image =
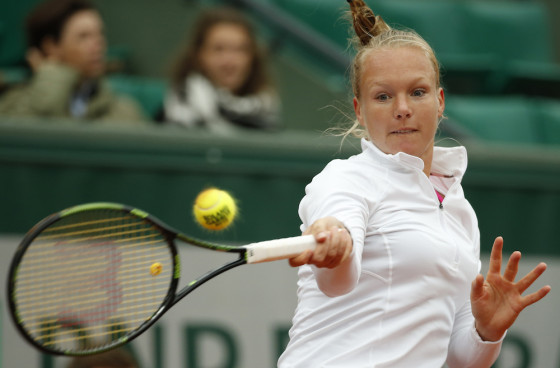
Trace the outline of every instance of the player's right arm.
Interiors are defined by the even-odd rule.
[[[359,278],[360,268],[360,261],[353,252],[354,248],[352,239],[350,234],[342,222],[333,217],[325,217],[314,222],[304,233],[304,235],[314,234],[318,246],[312,251],[307,251],[294,258],[290,259],[290,264],[295,267],[307,264],[312,265],[313,269],[319,289],[326,295],[332,297],[343,295],[353,290],[357,283]]]
[[[358,283],[361,272],[362,255],[367,223],[371,210],[371,205],[364,197],[362,193],[366,190],[371,190],[372,186],[368,178],[359,175],[363,163],[352,160],[335,160],[330,162],[321,173],[316,176],[306,188],[306,194],[299,205],[299,215],[302,221],[301,230],[306,235],[311,234],[315,236],[318,246],[313,252],[304,252],[290,261],[292,266],[309,265],[314,275],[319,289],[326,295],[332,297],[346,294],[353,290]]]

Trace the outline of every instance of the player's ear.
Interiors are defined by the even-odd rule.
[[[357,97],[354,97],[353,100],[353,104],[356,117],[358,121],[361,126],[365,127],[365,126],[361,112],[360,102],[359,101]]]
[[[440,87],[438,91],[438,95],[437,97],[439,105],[438,110],[438,116],[440,119],[443,115],[445,108],[445,96],[443,88]]]

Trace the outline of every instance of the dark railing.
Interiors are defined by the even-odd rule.
[[[328,62],[338,69],[344,72],[350,64],[351,59],[340,47],[303,22],[299,20],[278,6],[259,0],[224,0],[224,3],[235,7],[247,9],[249,12],[254,13],[259,20],[275,29],[280,34],[276,37],[282,37],[286,35],[294,41],[298,43],[322,57],[324,61]],[[281,46],[284,39],[277,39],[276,42]]]

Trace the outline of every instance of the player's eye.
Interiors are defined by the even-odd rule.
[[[389,100],[389,95],[385,94],[386,93],[382,93],[377,95],[376,95],[375,99],[379,101],[385,101]]]

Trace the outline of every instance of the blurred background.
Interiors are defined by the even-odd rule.
[[[108,79],[113,89],[138,101],[147,116],[155,120],[163,104],[171,64],[186,41],[193,22],[202,11],[223,3],[237,7],[249,16],[258,31],[259,40],[267,49],[271,73],[282,103],[282,130],[275,132],[250,131],[225,137],[155,123],[140,127],[77,124],[0,116],[0,237],[2,286],[11,258],[23,234],[44,216],[75,204],[97,201],[113,201],[141,208],[186,233],[215,241],[243,243],[299,234],[298,205],[307,183],[331,160],[359,153],[359,142],[325,135],[325,129],[352,120],[352,97],[348,82],[348,66],[353,54],[348,43],[350,25],[344,16],[348,4],[342,0],[236,0],[226,1],[184,0],[94,0],[104,19],[108,44]],[[484,260],[496,235],[505,236],[505,251],[522,250],[525,270],[544,260],[550,265],[541,284],[551,283],[553,290],[545,300],[526,311],[509,334],[496,368],[560,367],[560,299],[554,285],[560,277],[560,26],[560,3],[556,0],[375,0],[367,3],[391,25],[415,29],[433,46],[442,65],[442,75],[446,96],[446,115],[437,142],[442,145],[465,145],[469,152],[469,167],[463,183],[465,193],[478,215]],[[273,367],[286,341],[295,302],[295,271],[283,263],[232,271],[183,302],[185,307],[166,315],[150,333],[129,345],[144,367]],[[4,86],[19,83],[29,78],[23,20],[39,0],[21,0],[0,2],[0,80]],[[237,198],[242,216],[231,229],[218,233],[203,232],[194,222],[190,211],[197,193],[210,185],[229,190]],[[23,367],[63,367],[66,360],[42,355],[30,348],[15,331],[6,311],[6,298],[1,298],[0,368]],[[215,266],[215,259],[206,260],[197,250],[181,249],[183,257],[199,259],[201,265]]]

